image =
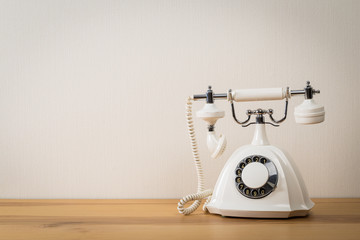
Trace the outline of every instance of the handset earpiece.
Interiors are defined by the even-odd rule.
[[[321,92],[318,90],[316,90],[312,88],[309,81],[308,80],[307,85],[304,89],[304,93],[305,99],[303,103],[296,107],[295,106],[294,113],[296,123],[303,124],[315,124],[323,122],[325,119],[325,113],[324,106],[317,104],[313,98],[313,95]]]

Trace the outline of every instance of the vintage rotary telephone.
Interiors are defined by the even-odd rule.
[[[284,152],[269,143],[265,130],[265,123],[276,127],[287,118],[288,100],[295,95],[305,95],[305,101],[294,109],[295,122],[302,124],[313,124],[323,122],[325,115],[324,107],[319,105],[313,100],[313,96],[321,91],[312,89],[309,81],[306,86],[303,90],[290,90],[289,87],[285,88],[241,89],[220,94],[214,94],[210,85],[206,94],[196,95],[188,98],[186,110],[187,124],[191,140],[192,150],[198,177],[197,193],[189,195],[181,199],[178,204],[178,212],[187,215],[195,211],[200,206],[202,199],[207,198],[203,208],[213,214],[218,214],[223,216],[265,218],[285,218],[297,216],[306,216],[314,204],[309,197],[303,180],[292,159]],[[206,100],[206,104],[196,115],[208,123],[207,145],[212,157],[217,158],[222,154],[226,146],[226,138],[221,135],[217,137],[214,128],[217,119],[224,117],[225,113],[217,108],[213,101],[223,99],[230,101],[233,119],[243,127],[255,124],[255,133],[251,144],[241,147],[235,151],[226,163],[217,181],[214,190],[204,190],[203,172],[199,156],[192,117],[192,101]],[[247,118],[244,122],[237,119],[233,102],[273,100],[281,100],[285,98],[285,110],[284,117],[278,121],[274,119],[272,109],[267,109],[246,110]],[[195,201],[188,207],[183,206],[190,201]],[[254,114],[255,122],[249,122]],[[271,119],[268,123],[265,119],[266,115]]]

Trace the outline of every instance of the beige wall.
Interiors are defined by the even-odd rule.
[[[185,99],[188,95],[204,92],[210,83],[215,92],[223,92],[230,88],[283,87],[302,88],[307,80],[322,91],[315,99],[326,107],[326,120],[323,124],[307,126],[294,124],[293,108],[302,102],[301,98],[291,99],[288,119],[279,129],[268,127],[268,137],[273,144],[287,150],[295,159],[302,173],[312,197],[360,197],[359,129],[360,47],[360,1],[43,1],[0,1],[0,198],[177,198],[196,190],[196,179],[184,117]],[[242,128],[232,121],[228,102],[219,102],[218,106],[226,110],[227,117],[217,123],[217,130],[227,135],[228,147],[223,158],[216,161],[210,160],[205,144],[205,123],[195,120],[206,177],[206,187],[213,187],[225,161],[235,149],[251,140],[254,127]],[[236,106],[242,114],[246,108],[273,107],[277,117],[282,116],[283,102],[241,103]],[[201,108],[203,104],[197,103],[195,109]]]

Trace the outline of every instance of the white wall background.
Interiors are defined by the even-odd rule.
[[[290,101],[289,118],[279,129],[268,128],[269,139],[275,145],[285,149],[294,157],[302,173],[312,197],[360,197],[359,97],[360,81],[360,1],[137,1],[9,1],[0,1],[0,198],[178,198],[196,190],[196,179],[184,117],[185,99],[192,94],[205,92],[210,83],[216,92],[224,92],[230,88],[287,87],[300,90],[309,79],[315,88],[321,89],[321,94],[316,96],[317,101],[326,107],[326,120],[323,124],[307,126],[294,124],[293,107],[303,102],[301,97]],[[244,129],[236,125],[231,118],[228,102],[219,102],[218,106],[227,110],[227,117],[217,123],[217,130],[228,137],[228,149],[221,160],[210,160],[205,144],[205,124],[199,120],[195,121],[206,177],[206,186],[212,188],[225,161],[238,146],[250,143],[254,127]],[[283,110],[283,102],[237,104],[239,112],[256,107],[273,107],[280,118]],[[199,103],[194,106],[196,110],[203,106]]]

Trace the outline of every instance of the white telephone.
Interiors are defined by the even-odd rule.
[[[295,95],[305,95],[305,101],[300,105],[296,107],[294,113],[296,122],[302,124],[313,124],[323,122],[325,117],[324,107],[316,103],[313,99],[313,95],[321,92],[312,88],[309,81],[306,86],[303,90],[292,90],[288,88],[242,89],[220,94],[214,94],[210,86],[206,94],[195,95],[188,98],[186,111],[187,123],[191,140],[192,150],[198,177],[197,193],[189,195],[181,199],[178,204],[178,212],[187,215],[195,211],[200,206],[202,199],[207,198],[203,210],[213,214],[235,217],[266,218],[285,218],[297,216],[306,216],[314,205],[310,199],[304,182],[292,159],[277,147],[270,145],[265,130],[265,123],[276,127],[287,118],[288,100]],[[235,151],[226,163],[218,179],[214,189],[204,190],[203,172],[198,152],[192,117],[192,101],[206,100],[205,106],[196,115],[208,123],[207,146],[213,158],[219,158],[226,148],[226,140],[224,136],[217,137],[214,128],[216,121],[225,115],[224,111],[218,109],[214,103],[214,99],[224,99],[230,102],[234,120],[244,128],[255,123],[255,133],[251,144],[243,146]],[[279,120],[273,119],[273,109],[247,110],[247,119],[242,122],[237,119],[234,107],[234,102],[250,101],[279,100],[285,99],[285,113],[283,118]],[[252,115],[256,115],[256,120],[249,123]],[[271,122],[265,122],[265,115],[269,116]],[[185,203],[195,201],[186,209]]]

